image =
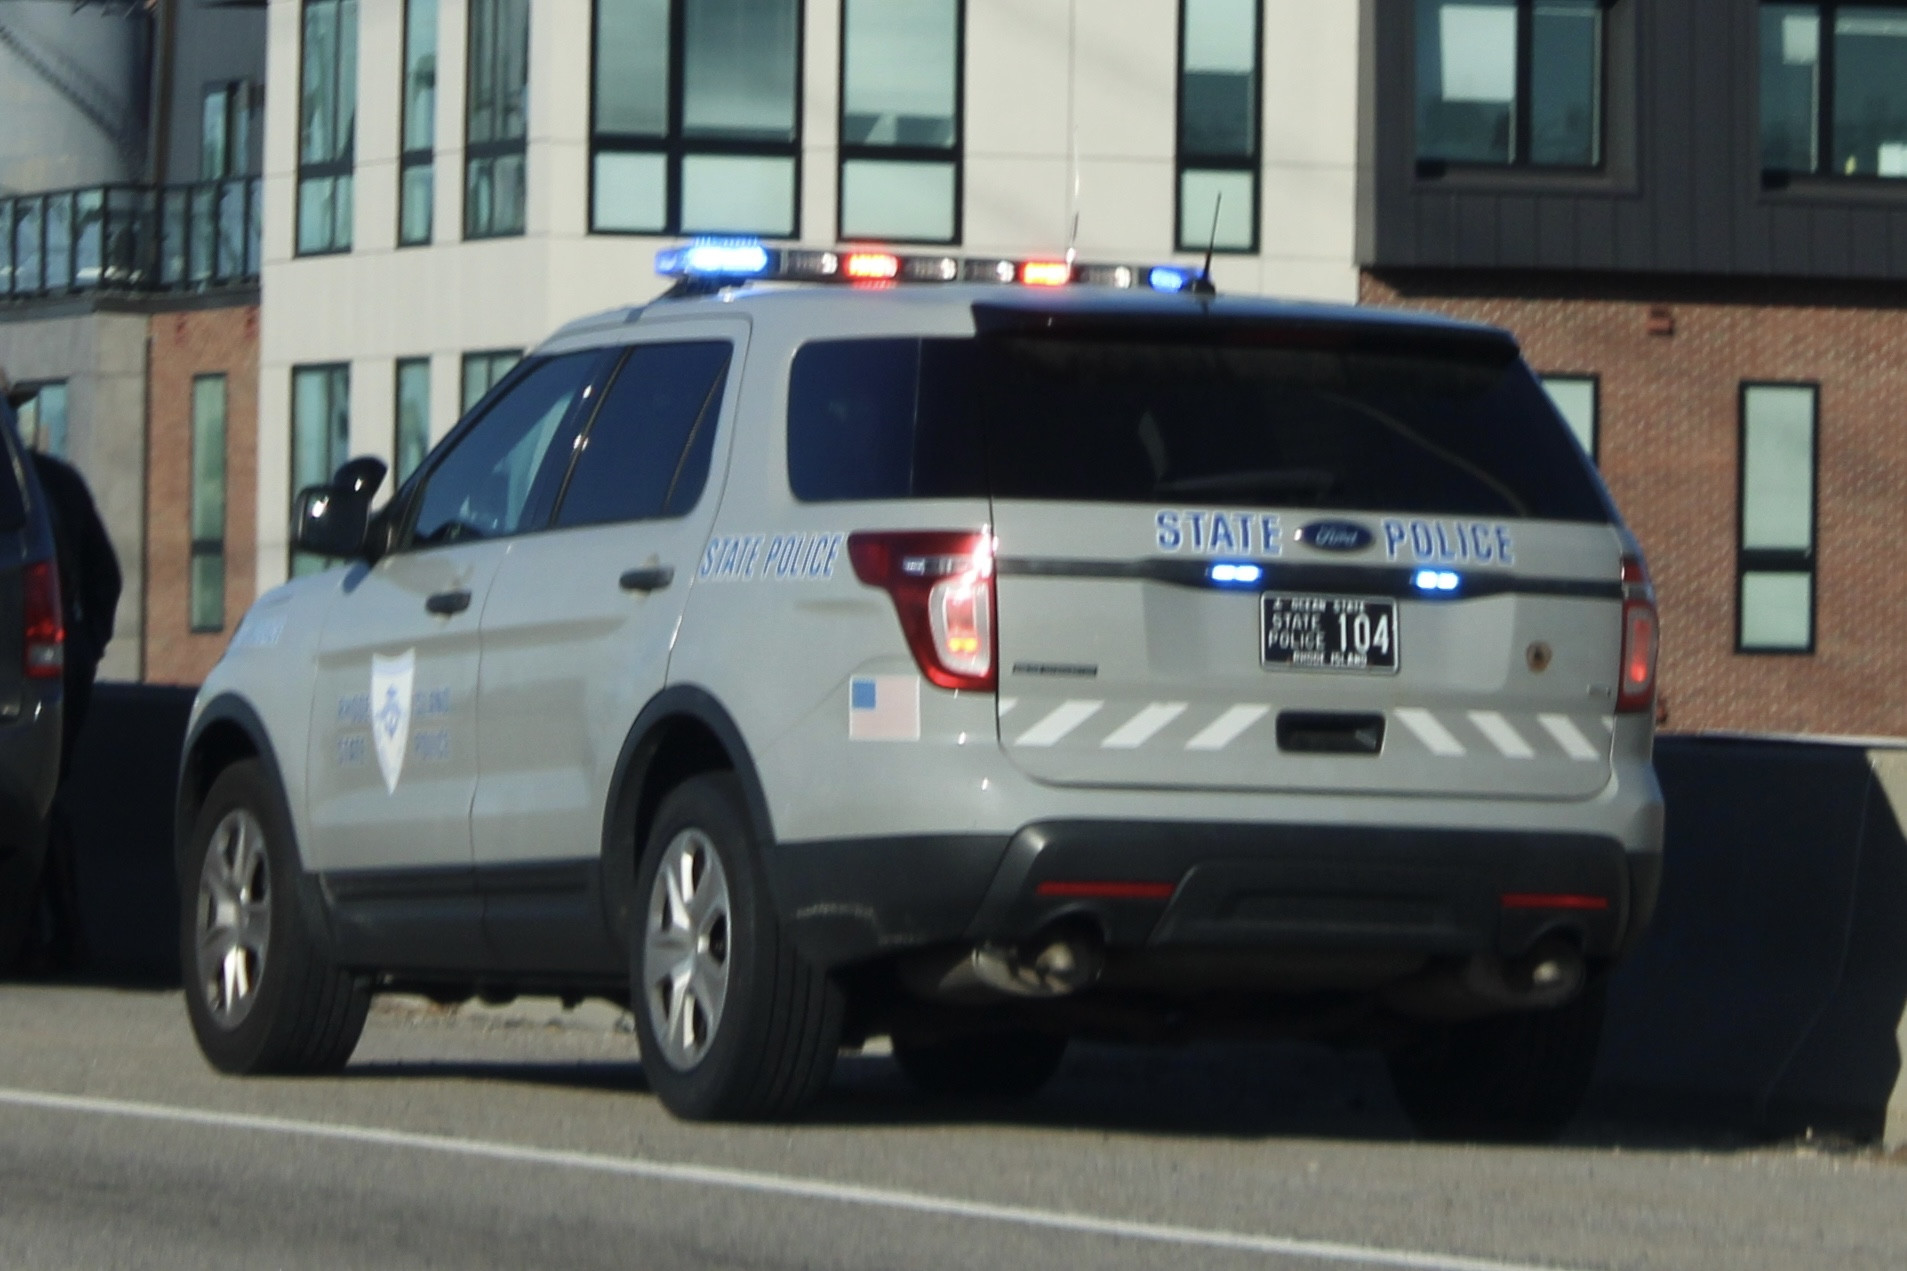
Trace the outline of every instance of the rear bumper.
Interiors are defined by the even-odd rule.
[[[1011,836],[930,836],[780,844],[766,854],[771,891],[795,941],[809,957],[831,967],[943,942],[1021,942],[1053,923],[1071,919],[1095,923],[1113,948],[1208,948],[1376,951],[1432,956],[1489,953],[1517,957],[1548,933],[1569,933],[1592,959],[1614,958],[1634,945],[1653,911],[1660,878],[1660,854],[1628,852],[1619,839],[1592,834],[1274,824],[1058,820],[1033,823]],[[1088,895],[1104,883],[1151,885],[1110,889],[1140,895]],[[1558,897],[1581,898],[1566,906],[1541,902]]]

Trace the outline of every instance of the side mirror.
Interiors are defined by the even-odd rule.
[[[299,493],[294,506],[294,545],[298,550],[332,558],[349,559],[365,558],[369,546],[370,504],[387,471],[385,463],[373,457],[360,457],[343,464],[329,485],[307,487]]]

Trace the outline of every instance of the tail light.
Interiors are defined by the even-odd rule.
[[[24,674],[31,678],[60,679],[64,669],[64,632],[59,582],[54,562],[49,560],[27,565],[22,574],[24,622]]]
[[[1621,652],[1617,709],[1621,713],[1648,712],[1654,704],[1658,640],[1658,618],[1653,590],[1645,566],[1638,558],[1626,557],[1622,560],[1621,577],[1624,591]]]
[[[994,595],[993,540],[990,532],[949,531],[856,532],[848,538],[849,555],[859,580],[885,589],[893,600],[906,640],[924,676],[942,688],[992,691],[998,682],[994,660]]]

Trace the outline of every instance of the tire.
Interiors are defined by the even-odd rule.
[[[1065,1055],[1068,1038],[1025,1030],[1012,1031],[965,1035],[927,1040],[897,1036],[892,1039],[895,1058],[907,1077],[924,1095],[953,1100],[1019,1101],[1032,1097],[1055,1075]]]
[[[189,1019],[202,1052],[215,1069],[234,1075],[330,1073],[342,1069],[361,1035],[371,997],[366,981],[327,962],[299,897],[300,862],[281,792],[258,760],[247,760],[226,768],[214,783],[194,825],[182,877],[181,965]]]
[[[663,798],[637,869],[635,919],[631,925],[632,1008],[648,1083],[671,1113],[686,1120],[770,1120],[790,1116],[817,1096],[832,1072],[844,1014],[843,992],[824,971],[806,961],[785,937],[761,880],[758,853],[739,780],[731,773],[691,777]]]
[[[1607,1003],[1602,984],[1592,983],[1573,1001],[1553,1009],[1501,1015],[1437,1029],[1414,1045],[1386,1055],[1397,1098],[1421,1135],[1433,1139],[1544,1143],[1557,1139],[1583,1103],[1592,1077]]]

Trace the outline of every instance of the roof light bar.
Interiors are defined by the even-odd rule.
[[[781,280],[859,284],[928,283],[966,281],[1044,287],[1082,285],[1151,290],[1171,294],[1191,291],[1198,277],[1194,269],[1173,265],[1142,266],[1078,263],[1049,259],[964,258],[945,255],[904,255],[873,248],[844,250],[773,248],[753,239],[702,239],[657,252],[656,273],[697,289],[754,281]]]

